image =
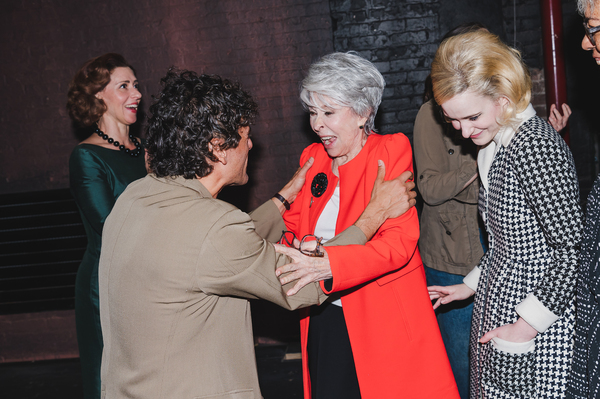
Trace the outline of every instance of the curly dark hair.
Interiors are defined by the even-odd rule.
[[[89,126],[98,121],[102,115],[106,112],[107,108],[103,100],[96,98],[95,95],[106,87],[110,81],[112,72],[119,67],[128,67],[135,73],[135,69],[126,61],[122,55],[115,53],[108,53],[98,57],[88,60],[78,71],[70,83],[68,92],[67,109],[72,119],[80,124],[84,126]]]
[[[209,160],[213,162],[219,161],[209,149],[209,143],[215,138],[222,140],[219,149],[224,150],[237,147],[241,138],[238,130],[253,123],[259,108],[250,95],[237,84],[216,75],[197,75],[194,71],[180,70],[171,68],[165,77],[161,79],[162,90],[148,110],[153,115],[149,118],[147,132],[147,148],[150,168],[158,177],[171,176],[182,176],[187,179],[206,176],[212,173],[213,168]]]

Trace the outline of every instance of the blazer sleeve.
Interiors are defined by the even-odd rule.
[[[207,235],[199,256],[203,269],[198,282],[200,289],[208,294],[240,297],[250,299],[264,299],[290,310],[306,306],[323,303],[326,297],[317,283],[308,284],[294,296],[287,296],[286,292],[293,287],[295,281],[282,287],[275,273],[275,268],[291,262],[287,256],[276,253],[273,245],[269,243],[258,235],[250,216],[237,209],[226,213],[214,223]]]
[[[527,321],[539,331],[545,330],[552,322],[552,316],[556,318],[562,315],[567,305],[572,301],[575,291],[579,252],[582,235],[582,214],[579,203],[579,188],[573,158],[565,142],[558,136],[553,140],[543,140],[533,135],[523,135],[527,137],[511,159],[517,172],[519,182],[525,194],[527,202],[537,216],[547,243],[553,250],[552,262],[534,290],[517,308],[517,312]]]
[[[270,199],[250,213],[255,226],[256,233],[263,238],[270,242],[275,243],[280,239],[283,231],[287,229],[280,212],[276,205]]]
[[[82,148],[78,147],[72,152],[69,163],[70,179],[70,185],[71,191],[79,208],[93,229],[101,236],[104,222],[114,206],[115,200],[113,191],[109,184],[103,163],[95,154]]]
[[[398,218],[389,219],[383,224],[373,238],[364,245],[331,246],[326,249],[329,256],[333,278],[333,282],[330,290],[324,290],[328,293],[348,289],[358,285],[375,279],[385,274],[403,269],[406,273],[422,263],[414,263],[410,269],[406,267],[415,254],[419,235],[419,224],[416,210],[414,207]],[[394,178],[407,170],[413,170],[412,163],[412,153],[408,139],[403,134],[397,134],[387,140],[384,149],[377,154],[378,159],[382,159],[386,165],[386,180]],[[322,282],[321,288],[325,288]]]
[[[448,170],[448,166],[445,161],[449,156],[443,139],[444,134],[444,127],[435,114],[436,110],[433,102],[429,101],[420,108],[415,121],[414,130],[414,147],[417,176],[416,181],[420,193],[427,204],[433,206],[441,204],[451,199],[455,199],[467,203],[476,204],[478,200],[477,184],[472,184],[465,188],[465,184],[477,173],[476,160],[462,163],[458,169]]]

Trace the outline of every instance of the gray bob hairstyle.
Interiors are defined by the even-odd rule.
[[[312,64],[309,69],[307,75],[301,83],[301,90],[300,97],[305,108],[320,108],[316,102],[331,108],[350,107],[357,115],[368,118],[363,128],[367,135],[375,131],[374,126],[374,119],[381,101],[385,84],[383,76],[371,62],[351,52],[345,53],[336,52],[324,56]]]

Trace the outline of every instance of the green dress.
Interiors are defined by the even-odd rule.
[[[98,282],[98,270],[103,224],[119,195],[124,191],[128,184],[147,175],[143,153],[135,157],[120,151],[89,144],[80,144],[72,152],[69,163],[70,187],[80,212],[88,240],[87,247],[77,273],[75,289],[75,304],[77,336],[81,362],[84,398],[89,399],[99,399],[101,390],[100,379],[100,370],[103,345],[99,311]]]

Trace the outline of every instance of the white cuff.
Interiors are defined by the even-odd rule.
[[[559,317],[542,304],[533,294],[529,294],[516,308],[516,312],[530,325],[539,332],[545,332]]]
[[[520,354],[526,353],[535,350],[535,339],[526,342],[520,343],[516,343],[504,340],[497,337],[491,339],[492,346],[501,351],[509,353]]]
[[[477,289],[479,279],[481,274],[481,271],[477,266],[472,269],[472,271],[463,278],[463,283],[467,285],[468,287],[474,291],[478,290]]]

